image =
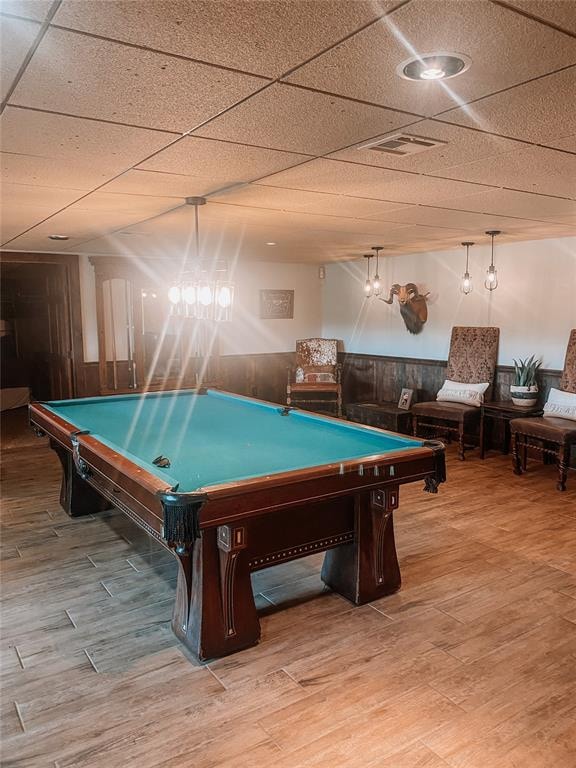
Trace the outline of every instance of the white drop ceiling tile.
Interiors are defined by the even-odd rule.
[[[48,158],[58,158],[67,162],[94,163],[100,168],[117,172],[127,169],[149,155],[165,146],[176,138],[175,134],[111,124],[26,109],[7,107],[0,119],[0,132],[3,151],[28,155],[41,155]]]
[[[1,205],[0,222],[0,244],[4,243],[8,240],[20,234],[25,230],[37,224],[54,213],[59,208],[48,208],[35,205],[24,206],[15,201],[3,200]]]
[[[402,209],[383,214],[385,219],[392,222],[459,229],[465,229],[472,233],[481,233],[489,229],[503,229],[512,224],[516,223],[516,219],[490,214],[477,213],[430,206],[413,206],[406,209]]]
[[[96,211],[131,212],[141,214],[143,218],[147,216],[156,215],[174,208],[182,202],[180,200],[169,197],[157,197],[145,195],[118,194],[105,192],[95,192],[80,200],[71,207],[69,211]]]
[[[570,152],[576,153],[576,134],[572,135],[553,139],[553,146],[560,149]]]
[[[19,208],[40,208],[54,212],[68,205],[84,195],[85,191],[78,189],[57,188],[5,182],[0,183],[0,205],[4,214],[8,206],[15,206]]]
[[[182,199],[188,196],[203,196],[219,188],[219,184],[210,177],[199,177],[133,169],[127,172],[110,182],[103,187],[101,191],[118,193],[157,196],[165,196]]]
[[[44,37],[11,98],[11,103],[152,128],[185,132],[266,84],[266,80],[119,44],[58,29],[51,28]]]
[[[374,106],[354,102],[336,97],[279,84],[275,84],[196,131],[195,135],[315,155],[327,153],[403,126],[415,119],[411,116]]]
[[[33,22],[2,16],[0,20],[0,68],[1,72],[0,83],[0,99],[5,100],[13,81],[40,29],[40,24]]]
[[[139,165],[138,169],[213,178],[215,187],[247,182],[292,166],[307,159],[306,155],[261,148],[197,137],[186,137],[162,151],[149,160]]]
[[[509,4],[538,18],[556,25],[563,29],[576,34],[576,10],[574,4],[574,0],[506,0]]]
[[[418,137],[439,140],[447,143],[426,150],[419,154],[404,157],[369,149],[350,148],[334,153],[329,158],[411,172],[424,173],[433,173],[451,166],[495,156],[525,147],[522,143],[483,133],[459,126],[447,124],[431,120],[423,120],[402,130],[389,133],[389,137],[402,133]],[[382,136],[381,141],[385,140],[386,136]]]
[[[306,164],[277,174],[259,182],[259,185],[281,187],[331,193],[384,200],[404,204],[425,204],[436,205],[438,200],[446,197],[474,195],[488,187],[458,181],[448,180],[368,166],[354,164],[319,158]]]
[[[544,219],[553,221],[556,216],[562,217],[574,214],[576,210],[576,201],[508,190],[496,189],[490,191],[462,198],[451,198],[440,200],[436,203],[437,207],[442,207],[508,217],[515,217],[530,220],[540,220]]]
[[[443,177],[488,184],[542,194],[576,198],[576,154],[572,155],[565,152],[560,152],[547,148],[524,145],[521,150],[476,162],[443,169],[440,173]]]
[[[23,18],[43,22],[47,16],[52,4],[52,0],[0,0],[0,12],[4,14],[10,14]]]
[[[403,207],[401,204],[383,202],[378,200],[362,199],[340,195],[264,186],[253,184],[218,196],[218,202],[237,205],[289,211],[299,211],[336,216],[366,218],[383,214],[388,211]]]
[[[468,106],[450,111],[442,116],[442,120],[468,126],[514,138],[555,147],[557,138],[570,136],[576,134],[576,112],[574,108],[574,94],[576,90],[576,66],[565,70],[516,87],[511,90],[488,97]]]
[[[0,157],[0,173],[4,181],[8,183],[35,185],[43,187],[70,188],[81,188],[88,191],[105,182],[114,175],[112,171],[99,167],[95,159],[91,163],[80,160],[64,162],[57,158],[1,152]]]
[[[576,40],[561,34],[535,21],[483,0],[468,0],[464,3],[447,0],[413,0],[392,14],[342,43],[290,75],[287,81],[428,116],[565,66],[576,63]],[[465,54],[473,61],[470,69],[457,77],[446,81],[413,82],[403,79],[396,72],[396,68],[407,59],[436,51],[453,51]],[[526,51],[537,51],[537,55],[528,56]]]
[[[68,251],[74,244],[98,235],[102,236],[113,232],[117,229],[134,224],[142,218],[140,214],[129,212],[122,212],[75,210],[67,209],[35,227],[29,232],[20,236],[10,245],[19,249],[31,247],[44,249],[49,247],[54,241],[49,240],[49,235],[54,233],[68,235],[71,239],[64,244]],[[64,245],[60,243],[60,248]]]
[[[315,0],[251,2],[244,0],[233,2],[218,0],[187,0],[107,1],[104,13],[101,0],[64,1],[56,15],[54,23],[72,28],[271,77],[276,77],[321,51],[377,17],[395,4],[393,0],[375,2],[342,0]]]

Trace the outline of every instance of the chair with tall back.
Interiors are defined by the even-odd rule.
[[[555,415],[553,410],[548,411],[545,405],[544,416],[514,419],[509,423],[512,437],[514,474],[521,475],[526,469],[528,450],[538,451],[544,457],[554,457],[558,470],[557,490],[565,491],[571,450],[576,444],[576,421],[573,417],[567,418]],[[561,392],[576,393],[576,329],[572,329],[569,338],[562,375],[559,386]],[[574,414],[574,405],[570,409]]]
[[[498,350],[499,328],[491,327],[454,327],[452,331],[446,376],[449,381],[465,384],[489,384],[485,399],[491,399]],[[480,422],[481,408],[461,402],[432,401],[415,404],[412,409],[414,435],[424,428],[439,434],[458,435],[458,457],[464,461],[465,438],[475,432]]]
[[[341,369],[337,359],[338,347],[338,339],[313,338],[296,341],[296,356],[295,367],[288,372],[287,395],[287,404],[290,405],[296,402],[308,405],[312,404],[317,405],[331,403],[335,404],[338,417],[342,417],[342,402]]]

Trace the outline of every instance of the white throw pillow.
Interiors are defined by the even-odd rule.
[[[576,421],[576,393],[566,392],[551,387],[547,401],[544,407],[544,414],[548,416],[570,419]]]
[[[437,401],[459,402],[476,407],[480,407],[484,399],[484,394],[489,387],[489,383],[470,384],[446,380],[437,395]]]

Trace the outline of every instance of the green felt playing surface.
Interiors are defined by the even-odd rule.
[[[212,485],[349,460],[421,446],[423,441],[373,431],[360,425],[330,420],[308,412],[294,411],[282,416],[282,407],[212,390],[198,395],[193,391],[124,395],[45,403],[46,407],[81,430],[86,430],[109,447],[129,458],[172,485],[178,483],[180,492],[188,492]],[[170,459],[170,467],[163,469],[151,464],[160,454]]]

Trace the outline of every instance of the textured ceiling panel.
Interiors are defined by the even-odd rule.
[[[35,185],[46,187],[82,188],[87,192],[112,177],[114,173],[108,169],[100,167],[95,159],[84,161],[80,158],[76,161],[62,161],[58,158],[53,158],[31,155],[25,155],[2,152],[0,156],[0,172],[4,181],[11,183],[17,183]]]
[[[199,130],[198,135],[256,145],[312,154],[323,154],[403,126],[415,120],[408,115],[284,85],[273,85]]]
[[[4,243],[19,235],[26,230],[41,222],[55,212],[59,208],[56,204],[51,207],[40,207],[33,205],[22,205],[12,200],[6,203],[3,199],[0,217],[0,244]]]
[[[494,185],[554,196],[576,198],[576,155],[540,147],[524,146],[521,150],[476,162],[441,170],[441,175],[445,177]]]
[[[330,157],[336,159],[410,172],[425,173],[440,172],[444,168],[495,156],[507,152],[523,148],[524,144],[461,127],[430,120],[424,120],[405,128],[405,133],[419,137],[439,140],[445,143],[415,155],[399,156],[374,150],[353,148],[334,153]],[[391,132],[390,136],[397,132]]]
[[[5,100],[13,81],[40,29],[40,25],[31,21],[24,21],[7,17],[0,17],[0,68],[1,72],[0,83],[0,99]]]
[[[90,195],[77,202],[69,209],[70,213],[77,211],[95,211],[126,212],[139,214],[143,219],[175,208],[182,201],[169,197],[157,197],[146,195],[114,194],[102,191]]]
[[[466,229],[471,232],[483,232],[489,229],[505,229],[509,226],[528,221],[521,219],[515,219],[492,214],[486,214],[424,206],[411,206],[411,207],[388,212],[381,217],[387,220],[399,223],[414,224],[461,229]]]
[[[45,36],[12,97],[11,103],[143,126],[185,132],[261,87],[266,81],[261,79],[93,38],[52,28]]]
[[[454,196],[464,196],[477,194],[488,187],[468,183],[412,174],[402,173],[397,171],[324,159],[318,159],[299,167],[278,173],[258,183],[264,185],[300,189],[378,199],[403,203],[424,204],[435,205],[439,199]]]
[[[371,1],[367,0],[290,0],[259,2],[243,0],[195,0],[192,5],[189,0],[149,0],[145,2],[107,0],[104,13],[101,0],[64,1],[55,18],[57,24],[233,68],[273,77],[279,76],[377,17],[395,4],[392,0]]]
[[[40,21],[44,21],[52,4],[52,0],[0,0],[0,12],[11,14],[25,18]]]
[[[387,212],[403,207],[401,204],[384,202],[377,200],[355,198],[336,194],[323,194],[322,193],[256,185],[249,186],[223,194],[218,196],[218,202],[244,206],[252,206],[269,209],[292,211],[299,211],[336,216],[367,218],[382,216]]]
[[[576,201],[506,190],[493,190],[464,198],[450,198],[438,201],[437,206],[483,213],[492,213],[497,215],[536,220],[545,219],[554,220],[555,216],[565,217],[576,212]]]
[[[552,23],[576,35],[576,10],[574,4],[574,0],[505,0],[508,4],[545,21]]]
[[[572,67],[564,71],[544,77],[511,90],[488,97],[470,106],[450,111],[441,117],[444,120],[508,136],[554,147],[556,140],[576,133],[576,111],[574,107],[574,94],[576,90],[576,68]]]
[[[103,191],[109,192],[142,195],[165,196],[177,198],[184,198],[188,196],[203,196],[208,194],[221,186],[216,178],[208,177],[200,177],[140,170],[131,170],[103,187]]]
[[[10,183],[3,180],[0,186],[0,203],[2,207],[2,213],[5,214],[5,207],[10,205],[20,207],[30,207],[47,209],[54,212],[70,204],[86,193],[82,190],[65,188],[59,189],[16,183]]]
[[[483,0],[468,0],[464,3],[451,0],[414,0],[400,9],[305,66],[289,77],[289,81],[331,92],[425,115],[433,115],[457,105],[541,75],[558,68],[576,63],[576,40],[556,33],[543,25]],[[438,51],[463,53],[473,61],[468,71],[448,81],[413,82],[400,78],[395,69],[406,59]],[[526,56],[528,50],[538,51],[536,56]]]
[[[213,178],[215,187],[250,181],[281,170],[308,159],[303,155],[228,143],[201,138],[186,137],[173,146],[161,152],[148,161],[140,165],[138,169]]]
[[[24,109],[8,107],[0,118],[0,129],[3,151],[31,155],[41,155],[48,158],[57,158],[67,162],[90,164],[95,163],[101,168],[110,171],[120,172],[136,163],[142,158],[165,146],[175,138],[174,134],[116,125]]]

